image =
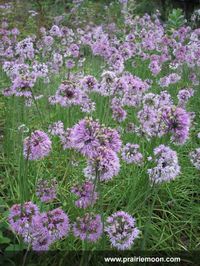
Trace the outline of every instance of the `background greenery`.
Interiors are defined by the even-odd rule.
[[[74,207],[74,196],[69,192],[74,183],[84,179],[82,171],[86,164],[85,159],[73,151],[63,151],[57,138],[53,138],[53,151],[47,159],[37,162],[30,162],[26,165],[22,155],[22,142],[25,136],[17,130],[22,123],[29,128],[30,132],[36,129],[47,130],[49,124],[58,120],[62,120],[66,127],[70,127],[84,117],[77,106],[69,109],[48,105],[47,96],[54,94],[64,76],[64,72],[52,77],[49,85],[45,85],[38,80],[35,89],[44,93],[45,97],[38,102],[44,121],[42,122],[35,107],[28,108],[24,106],[23,100],[19,98],[7,98],[0,95],[0,126],[1,130],[0,177],[0,244],[3,249],[10,250],[20,250],[24,248],[23,243],[9,230],[7,220],[8,210],[12,205],[21,200],[21,193],[20,182],[24,182],[25,186],[23,192],[24,199],[31,200],[39,205],[42,210],[62,206],[63,210],[67,212],[72,221],[84,212]],[[153,251],[162,250],[169,252],[176,250],[200,250],[200,198],[199,171],[194,168],[189,161],[188,154],[192,149],[200,146],[200,141],[196,136],[199,131],[200,117],[200,93],[199,89],[189,103],[188,110],[196,113],[194,126],[191,131],[191,137],[185,146],[178,147],[170,144],[172,148],[177,151],[181,167],[181,175],[173,182],[161,185],[157,190],[150,187],[146,171],[149,166],[146,162],[143,167],[128,165],[122,162],[120,174],[107,184],[102,186],[103,206],[101,202],[94,206],[97,212],[101,211],[105,217],[118,210],[123,210],[135,216],[139,228],[142,232],[141,239],[136,240],[133,250],[148,250]],[[9,21],[15,26],[16,22],[22,32],[22,37],[32,33],[37,33],[40,26],[50,26],[52,22],[52,17],[67,12],[70,7],[70,1],[43,1],[16,1],[16,12],[9,17]],[[110,9],[111,19],[120,23],[119,13],[120,8],[116,1],[86,1],[79,14],[99,24],[105,15],[101,11],[105,3],[114,2]],[[123,143],[131,142],[141,144],[142,152],[146,158],[152,154],[153,148],[162,143],[169,143],[169,138],[154,139],[150,142],[135,135],[126,132],[125,128],[128,122],[136,122],[136,110],[129,109],[127,121],[121,124],[124,129],[122,133]],[[55,177],[58,181],[59,185],[57,201],[47,206],[39,201],[35,195],[35,184],[40,177],[50,179]],[[100,97],[94,94],[92,96],[97,105],[97,109],[93,116],[108,126],[115,127],[119,126],[111,117],[108,97]],[[84,71],[85,75],[89,74],[99,78],[103,67],[105,63],[101,58],[92,56],[90,52],[85,50],[86,61],[84,65]],[[52,249],[77,251],[82,250],[82,242],[71,236],[54,244]],[[144,63],[137,58],[136,62],[137,68],[132,69],[131,62],[127,62],[126,69],[130,72],[144,79],[152,78],[148,66],[148,62]],[[159,7],[159,1],[136,1],[135,14],[151,13]],[[188,86],[188,69],[185,68],[183,78],[179,83],[170,86],[169,90],[176,102],[176,93],[180,88]],[[104,237],[96,244],[87,244],[83,249],[90,250],[110,250],[108,238]],[[10,86],[10,81],[1,70],[0,75],[0,89]],[[25,10],[36,9],[40,13],[37,19],[27,16]],[[4,261],[4,265],[16,265],[13,260],[17,253],[10,253],[9,260]],[[159,74],[158,78],[168,74],[169,69],[165,69]],[[48,265],[56,265],[57,261],[53,259],[44,263]],[[172,7],[167,3],[168,14],[172,14]],[[38,265],[44,265],[38,256],[34,261],[38,260]],[[153,84],[152,92],[160,92]],[[66,13],[66,23],[70,21],[70,17]],[[170,25],[170,20],[168,15],[169,27],[175,27],[180,25]]]

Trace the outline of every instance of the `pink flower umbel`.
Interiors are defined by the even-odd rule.
[[[166,132],[171,132],[172,134],[172,140],[178,144],[184,144],[189,137],[189,131],[191,122],[189,113],[186,112],[185,109],[178,107],[166,107],[163,111],[162,118],[164,121],[165,126],[163,127],[166,127]]]
[[[75,205],[80,208],[84,208],[84,209],[91,205],[94,205],[98,197],[98,193],[95,191],[95,187],[93,183],[89,181],[87,181],[82,184],[83,185],[78,185],[74,186],[71,190],[71,192],[75,194],[78,198],[75,202]]]
[[[190,158],[191,163],[196,167],[196,169],[200,170],[200,148],[196,148],[194,151],[190,152],[189,156]]]
[[[65,214],[63,210],[59,208],[56,208],[55,210],[49,211],[45,213],[41,213],[40,216],[40,221],[43,225],[43,226],[47,228],[51,237],[52,241],[54,241],[62,238],[68,235],[70,226],[69,225],[69,220],[67,214]]]
[[[177,153],[170,148],[164,145],[161,145],[154,149],[154,154],[155,158],[154,161],[156,164],[156,166],[152,168],[147,171],[148,172],[151,183],[159,183],[168,182],[175,179],[180,173],[180,167],[178,163],[178,160]]]
[[[135,225],[135,220],[132,216],[127,213],[123,211],[118,211],[107,218],[106,224],[105,231],[108,235],[112,246],[118,249],[119,250],[123,250],[130,249],[133,244],[135,239],[138,238],[139,234],[139,230],[138,229]]]
[[[103,227],[100,215],[96,215],[92,213],[87,213],[82,217],[78,217],[73,225],[73,232],[75,237],[79,237],[82,240],[86,240],[92,242],[96,242],[101,236],[103,232]]]
[[[109,149],[105,147],[99,147],[97,151],[97,156],[93,158],[88,160],[87,165],[87,166],[84,170],[84,172],[85,176],[89,179],[93,179],[98,178],[102,181],[107,181],[111,179],[119,173],[120,167],[119,159],[116,153],[110,149]]]
[[[42,131],[38,130],[36,130],[28,137],[24,140],[24,149],[23,151],[25,159],[32,160],[38,160],[48,156],[51,150],[51,141],[46,133]]]
[[[27,230],[28,230],[31,225],[32,220],[33,216],[37,215],[39,212],[37,205],[36,205],[31,202],[26,202],[23,204],[16,204],[14,205],[10,208],[9,219],[8,218],[11,227],[13,231],[14,231],[18,234],[22,234]]]
[[[143,156],[139,151],[139,146],[140,145],[136,144],[127,143],[122,149],[122,159],[128,163],[129,164],[133,163],[134,164],[141,164],[143,160]]]
[[[43,202],[49,202],[53,201],[56,197],[57,183],[55,179],[51,180],[43,179],[45,180],[40,180],[37,182],[36,193],[37,197]]]
[[[73,147],[83,154],[89,158],[95,158],[98,154],[98,153],[97,149],[101,147],[105,147],[114,151],[114,152],[118,152],[120,150],[121,146],[121,142],[120,137],[117,131],[108,127],[105,127],[99,124],[99,122],[90,118],[87,118],[82,120],[72,128],[71,133],[71,138],[73,145]]]
[[[60,239],[67,236],[68,235],[70,226],[69,225],[69,220],[67,215],[59,208],[50,211],[42,213],[39,213],[33,216],[30,226],[28,230],[24,230],[22,235],[25,242],[31,245],[33,250],[38,251],[43,251],[48,250],[51,244]]]

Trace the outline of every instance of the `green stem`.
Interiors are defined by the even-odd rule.
[[[151,193],[154,192],[153,200],[151,205],[150,205],[148,209],[149,209],[149,214],[148,219],[145,225],[145,228],[143,240],[141,249],[144,250],[145,250],[146,246],[146,240],[148,239],[149,229],[149,225],[151,224],[152,220],[152,216],[156,200],[158,193],[158,188],[155,187],[155,184],[153,184]]]
[[[20,201],[22,205],[27,199],[27,187],[28,189],[27,178],[28,163],[28,159],[27,157],[24,161],[23,149],[23,147],[21,153],[20,157],[20,161],[19,178],[19,187]],[[24,137],[23,132],[21,138],[21,143],[23,144]]]
[[[43,117],[38,105],[37,101],[34,94],[32,88],[31,90],[32,96],[35,106],[40,118],[42,126],[43,125],[44,126],[45,125]]]
[[[100,174],[97,166],[96,168],[96,173],[97,185],[97,189],[99,197],[100,204],[101,218],[103,230],[102,229],[103,233],[104,233],[104,228],[105,226],[104,221],[104,217],[103,202],[103,196],[101,183],[100,178]],[[103,250],[104,248],[104,234],[102,236],[103,244]]]
[[[83,239],[82,241],[82,254],[80,264],[80,266],[83,266],[84,264],[84,255],[85,247],[85,243]]]

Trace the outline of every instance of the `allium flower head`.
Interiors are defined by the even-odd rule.
[[[71,56],[74,56],[72,57],[77,58],[79,55],[79,46],[78,45],[73,43],[73,44],[70,45],[69,49]]]
[[[129,249],[134,242],[135,239],[138,238],[139,234],[139,230],[138,229],[135,225],[135,219],[127,213],[122,211],[118,211],[107,218],[106,224],[105,231],[108,235],[110,239],[112,246],[118,249],[118,250],[122,250]]]
[[[114,176],[115,176],[119,173],[120,167],[119,159],[116,153],[112,150],[105,147],[99,147],[97,151],[97,156],[92,158],[88,160],[87,166],[84,170],[84,172],[85,176],[89,179],[94,179],[98,176],[101,181],[105,181],[109,180]]]
[[[190,155],[189,153],[191,163],[199,170],[200,170],[200,148],[196,148],[194,151],[190,152]]]
[[[34,85],[36,81],[36,77],[35,74],[23,74],[25,75],[20,75],[15,78],[11,87],[12,90],[14,95],[20,97],[22,96],[27,97],[31,97],[32,95],[31,89]]]
[[[33,71],[36,77],[47,77],[48,73],[48,66],[44,63],[42,63],[34,62],[33,67]]]
[[[58,121],[49,126],[48,130],[51,135],[56,136],[62,136],[64,133],[64,125],[62,121]]]
[[[162,87],[167,87],[171,84],[177,83],[181,78],[181,76],[177,75],[179,74],[173,73],[169,75],[164,77],[159,80],[159,85]]]
[[[162,118],[166,127],[165,131],[173,133],[172,134],[172,140],[179,144],[184,144],[188,138],[189,137],[190,121],[190,117],[189,113],[186,112],[185,109],[178,107],[177,108],[172,106],[173,107],[166,107],[163,111]]]
[[[11,228],[18,234],[22,234],[27,230],[28,230],[31,224],[33,216],[37,215],[39,212],[37,205],[36,205],[31,202],[26,202],[23,204],[17,204],[13,205],[10,209],[9,218],[8,218]]]
[[[82,79],[81,84],[83,89],[90,92],[90,91],[94,91],[97,90],[98,86],[98,84],[96,78],[90,75],[88,76],[86,76]]]
[[[126,119],[127,115],[127,113],[122,107],[118,106],[117,107],[113,107],[112,110],[112,115],[113,119],[120,123]]]
[[[95,111],[96,107],[96,103],[92,101],[91,100],[86,94],[84,96],[83,94],[81,106],[81,111],[85,113],[93,113],[91,112]]]
[[[53,241],[63,238],[63,237],[68,235],[69,231],[69,220],[67,214],[65,214],[63,210],[59,208],[54,209],[45,213],[41,213],[40,216],[40,221],[43,225],[45,227],[48,229],[50,236],[50,237],[52,240]]]
[[[40,215],[41,214],[33,216],[33,217],[30,228],[25,232],[23,232],[23,238],[26,243],[31,244],[32,248],[32,250],[37,251],[47,251],[52,243],[53,242],[49,233],[48,228],[44,226],[41,222],[41,217]]]
[[[28,58],[29,59],[33,59],[34,55],[34,51],[33,42],[32,38],[28,37],[23,40],[17,43],[16,48],[16,54],[20,56],[20,57],[24,59]]]
[[[61,67],[63,64],[63,56],[59,53],[54,53],[53,56],[53,62],[56,68],[59,67]]]
[[[43,39],[44,45],[48,47],[50,47],[54,42],[54,41],[53,37],[49,36],[44,36]]]
[[[193,96],[194,92],[194,90],[192,89],[183,89],[179,91],[178,94],[178,98],[179,102],[178,105],[181,107],[185,107],[186,103],[188,102],[189,98]]]
[[[81,152],[84,155],[90,158],[95,156],[96,155],[96,151],[100,144],[99,143],[97,135],[99,134],[100,130],[100,125],[97,121],[93,121],[93,120],[88,118],[82,120],[72,128],[71,133],[71,137],[73,144],[74,148]]]
[[[75,62],[73,60],[69,59],[70,60],[67,60],[65,64],[68,69],[72,69],[75,65]]]
[[[121,73],[124,69],[124,60],[122,56],[118,53],[117,55],[117,53],[113,53],[111,57],[109,59],[109,63],[112,67],[117,73]]]
[[[75,202],[75,205],[80,208],[84,208],[84,209],[91,205],[94,205],[98,197],[98,193],[95,191],[95,187],[93,183],[89,181],[87,181],[82,184],[83,185],[78,185],[74,186],[71,190],[71,192],[78,196],[78,198]]]
[[[51,180],[40,180],[37,182],[36,193],[37,197],[43,202],[49,202],[55,199],[56,197],[57,183],[55,179]]]
[[[150,64],[149,63],[149,68],[154,76],[158,75],[159,74],[161,70],[161,66],[157,60],[152,60]]]
[[[115,72],[109,71],[104,71],[101,76],[102,78],[99,88],[98,92],[102,95],[106,96],[111,95],[112,95],[113,91],[113,85],[116,78],[116,76]]]
[[[74,147],[84,155],[90,158],[96,157],[97,153],[97,149],[100,147],[105,147],[114,151],[117,152],[120,150],[121,146],[121,142],[119,134],[116,130],[99,124],[99,122],[90,118],[87,118],[82,120],[71,129],[71,139]]]
[[[73,232],[75,237],[78,237],[82,240],[86,240],[91,242],[95,242],[99,239],[103,232],[103,227],[100,215],[96,215],[92,213],[87,213],[82,217],[78,217],[73,225]]]
[[[156,166],[152,168],[147,171],[149,175],[150,181],[153,183],[161,183],[170,181],[175,179],[180,173],[180,167],[178,163],[178,160],[177,153],[170,148],[164,145],[161,145],[154,149],[154,154],[155,158],[154,161],[156,164]]]
[[[25,242],[32,245],[32,249],[36,251],[41,251],[48,250],[50,245],[55,241],[60,239],[68,235],[69,231],[69,220],[67,215],[59,208],[43,213],[38,213],[32,217],[32,220],[28,230],[24,230],[22,235]]]
[[[139,151],[139,146],[140,145],[136,144],[127,143],[122,149],[122,159],[128,163],[131,164],[129,163],[141,164],[143,160],[143,156]]]
[[[105,146],[106,148],[110,149],[115,152],[119,152],[121,148],[122,143],[120,137],[120,136],[117,130],[109,127],[102,127],[102,134],[99,135],[99,139],[101,146]]]
[[[180,144],[184,144],[189,136],[189,130],[191,122],[191,116],[184,108],[174,106],[171,98],[169,94],[165,90],[159,95],[151,93],[145,95],[143,99],[143,105],[144,103],[143,109],[138,112],[138,118],[140,122],[140,127],[142,131],[149,137],[156,136],[160,137],[168,133],[172,133],[172,139],[175,143]]]
[[[57,25],[53,25],[49,32],[51,35],[52,36],[61,37],[62,35],[62,34],[59,27]]]
[[[24,143],[24,147],[23,154],[24,152],[24,157],[29,160],[36,160],[41,159],[45,157],[50,153],[51,149],[51,141],[46,133],[42,131],[38,130],[37,130],[33,132],[29,137],[25,138]]]
[[[74,147],[72,142],[71,135],[71,128],[67,128],[61,136],[60,134],[60,139],[64,150],[73,148]]]
[[[49,100],[51,104],[55,104],[57,103],[64,107],[68,107],[72,105],[78,105],[81,103],[82,95],[82,91],[81,93],[80,89],[76,88],[75,84],[70,82],[67,80],[65,81],[63,81],[56,92],[56,93],[52,102],[52,97],[49,98]]]

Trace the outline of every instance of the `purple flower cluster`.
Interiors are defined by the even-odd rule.
[[[16,204],[11,207],[8,220],[13,231],[14,231],[18,234],[23,234],[24,231],[29,230],[32,220],[33,217],[39,213],[39,211],[37,205],[36,205],[31,202],[27,202],[22,205],[20,204]]]
[[[49,100],[51,104],[59,104],[64,107],[68,107],[72,105],[79,105],[81,101],[81,93],[80,89],[76,88],[76,86],[72,83],[66,80],[67,81],[62,82],[62,84],[61,84],[56,92],[55,96],[50,97]]]
[[[64,125],[62,121],[58,121],[54,123],[49,126],[48,130],[51,135],[56,136],[61,136],[63,135],[65,131],[64,130]]]
[[[179,106],[184,108],[186,105],[189,99],[193,96],[194,92],[194,90],[192,89],[183,89],[179,91],[177,96],[178,98],[178,102],[179,100],[178,104]]]
[[[96,242],[101,236],[103,232],[103,226],[100,215],[96,215],[92,213],[87,213],[82,217],[78,217],[73,225],[73,232],[75,237],[79,237],[82,240],[86,240],[92,242]]]
[[[106,224],[105,231],[108,235],[111,243],[113,247],[117,248],[118,250],[122,250],[129,249],[132,245],[133,244],[135,239],[138,238],[139,234],[139,230],[138,229],[135,225],[135,220],[132,216],[127,213],[123,211],[118,211],[107,218]]]
[[[112,103],[112,116],[114,120],[120,123],[124,121],[125,120],[127,116],[127,112],[119,105],[120,106],[117,106]]]
[[[141,164],[143,160],[143,156],[139,151],[139,146],[138,144],[134,144],[128,143],[122,148],[121,155],[122,155],[122,159],[128,163],[129,164],[133,163],[136,164]]]
[[[97,85],[91,83],[95,81],[89,77],[85,77],[80,84],[77,80],[78,77],[74,77],[75,80],[67,80],[63,81],[56,92],[54,96],[50,96],[49,99],[50,104],[55,105],[55,104],[59,104],[63,107],[79,106],[83,112],[89,113],[95,110],[95,103],[91,101],[91,100],[88,95],[91,89],[92,91],[92,86],[96,86]]]
[[[24,139],[24,147],[23,154],[24,152],[24,157],[29,160],[38,160],[48,156],[51,150],[51,141],[46,133],[42,131],[38,130],[32,132],[30,136]]]
[[[160,94],[161,95],[150,93],[149,93],[144,96],[143,103],[143,108],[138,112],[137,116],[140,123],[140,130],[149,138],[150,138],[154,136],[162,136],[164,133],[161,125],[162,121],[161,116],[163,112],[163,107],[167,106],[171,106],[172,104],[171,96],[165,91]]]
[[[71,131],[71,139],[73,143],[74,148],[76,149],[84,155],[90,158],[93,158],[97,156],[97,148],[98,148],[102,146],[112,150],[115,152],[119,151],[121,147],[121,142],[120,137],[117,131],[113,129],[104,127],[100,125],[98,121],[92,120],[91,118],[87,118],[82,120],[73,127]]]
[[[60,141],[61,139],[62,146],[64,150],[73,148],[73,144],[71,138],[71,128],[67,128],[60,136]]]
[[[181,80],[181,76],[177,75],[179,74],[173,73],[168,76],[164,77],[159,80],[159,83],[161,87],[167,87],[171,84],[177,83],[177,82]]]
[[[37,182],[36,190],[36,194],[39,199],[43,202],[48,202],[53,201],[56,197],[57,183],[55,179],[51,180],[42,180],[42,179]]]
[[[164,123],[163,127],[165,132],[171,132],[172,134],[172,139],[175,143],[180,144],[184,144],[189,137],[189,133],[190,125],[191,121],[189,113],[186,112],[185,109],[179,107],[175,107],[173,106],[171,107],[165,107],[165,109],[163,111],[162,118],[160,119],[163,119]]]
[[[22,236],[24,240],[24,242],[32,246],[32,250],[40,252],[41,251],[47,251],[52,243],[52,241],[49,235],[49,232],[47,227],[44,227],[40,221],[40,217],[39,215],[33,217],[31,225],[29,229],[25,232],[24,232]]]
[[[97,153],[95,157],[91,159],[89,159],[87,163],[87,167],[84,169],[84,173],[87,178],[93,180],[97,177],[102,181],[106,181],[112,179],[112,177],[117,175],[119,173],[120,167],[119,159],[116,153],[112,150],[105,147],[100,147],[97,149]]]
[[[96,91],[98,87],[98,84],[96,78],[90,75],[89,76],[85,76],[82,80],[81,83],[83,90],[91,92],[89,91]]]
[[[100,146],[99,140],[98,136],[99,136],[101,132],[101,128],[99,123],[96,121],[91,120],[93,119],[87,119],[87,118],[82,120],[73,127],[71,131],[71,139],[73,143],[73,146],[82,154],[87,157],[91,158],[95,157],[97,148],[98,147]]]
[[[178,160],[177,153],[170,148],[164,145],[160,145],[154,149],[154,155],[155,157],[153,161],[157,165],[147,171],[151,182],[152,184],[157,183],[169,182],[170,181],[175,179],[180,173],[180,167],[178,163]]]
[[[54,17],[54,25],[48,29],[41,26],[39,35],[21,36],[18,28],[11,29],[6,16],[13,6],[9,4],[0,5],[4,17],[0,27],[0,60],[2,64],[2,68],[11,81],[11,86],[3,90],[3,95],[22,97],[25,103],[25,107],[31,107],[33,102],[37,106],[37,100],[48,97],[48,107],[53,110],[57,110],[57,105],[66,108],[73,108],[77,105],[82,112],[90,114],[96,110],[96,102],[92,100],[105,95],[112,113],[112,124],[124,123],[125,120],[133,119],[135,124],[129,123],[129,133],[134,133],[141,137],[152,138],[171,137],[171,141],[176,144],[185,144],[189,137],[189,133],[192,122],[192,113],[187,112],[187,103],[193,95],[199,84],[199,78],[196,71],[200,65],[200,30],[185,26],[175,29],[169,34],[159,17],[159,12],[150,17],[147,13],[141,17],[132,15],[132,1],[124,0],[117,1],[121,4],[121,13],[125,23],[121,29],[114,23],[106,23],[107,19],[104,14],[105,23],[101,25],[96,25],[78,16],[78,9],[83,0],[73,0],[71,11],[73,28],[64,27],[63,16]],[[83,171],[87,180],[72,187],[71,192],[76,195],[75,206],[84,209],[92,207],[101,196],[98,186],[104,186],[98,181],[107,181],[118,175],[120,168],[119,151],[123,160],[129,164],[141,165],[144,161],[139,144],[128,143],[122,146],[119,132],[123,134],[124,128],[112,129],[91,118],[85,118],[76,123],[73,127],[65,129],[62,120],[49,125],[48,133],[59,138],[64,150],[73,149],[86,157],[87,165]],[[70,226],[68,216],[59,208],[51,210],[46,205],[47,211],[41,213],[36,205],[31,202],[13,205],[10,210],[9,221],[12,230],[23,238],[26,243],[31,245],[33,250],[48,250],[52,243],[68,235]],[[180,168],[176,152],[166,145],[160,145],[153,150],[152,158],[148,157],[149,168],[147,171],[151,184],[158,184],[174,180],[180,173]],[[129,249],[139,235],[139,231],[135,225],[135,219],[126,212],[119,211],[107,218],[105,231],[108,235],[112,246],[120,250]],[[86,241],[95,242],[100,238],[104,230],[102,218],[98,214],[90,213],[85,213],[82,217],[78,217],[73,224],[72,229],[74,236]],[[40,130],[36,130],[24,139],[23,152],[25,160],[39,160],[48,156],[52,148],[52,143],[48,135]],[[39,180],[36,189],[36,195],[43,202],[52,202],[56,197],[56,180]],[[87,67],[88,57],[84,57],[85,49],[89,49],[92,56],[102,57],[102,68],[96,77],[89,73]],[[200,171],[200,147],[189,153],[190,161]],[[150,79],[144,80],[132,73],[138,73],[138,61],[141,66],[146,66]],[[58,86],[56,91],[50,96],[49,91],[51,82],[60,75],[64,79]],[[186,81],[188,88],[179,89],[173,102],[170,92],[172,88],[176,92],[178,85],[182,83],[183,76]],[[154,88],[157,84],[160,90],[159,94],[149,92],[150,87]],[[132,68],[131,73],[125,70],[131,62]],[[36,12],[29,10],[30,16],[36,16]],[[41,93],[40,82],[46,85]],[[110,6],[106,6],[104,13],[108,12]],[[88,10],[84,7],[82,11]],[[99,106],[97,101],[97,112]],[[164,70],[168,71],[163,75]]]
[[[84,184],[74,186],[71,190],[71,192],[75,194],[78,198],[75,202],[75,204],[78,208],[82,208],[84,209],[94,204],[96,201],[98,197],[98,194],[95,190],[95,186],[92,182],[88,181],[87,181],[83,183]]]
[[[104,96],[108,96],[113,94],[113,89],[111,88],[113,88],[116,77],[116,73],[113,71],[104,71],[101,76],[101,81],[99,87],[99,93]]]
[[[16,48],[16,54],[23,58],[24,59],[30,59],[30,60],[34,58],[34,51],[33,42],[32,38],[29,37],[17,43]]]
[[[184,108],[174,106],[169,93],[164,91],[159,95],[151,93],[146,94],[143,100],[143,108],[139,111],[137,115],[140,123],[140,130],[149,138],[154,136],[158,136],[160,137],[168,133],[172,133],[172,140],[179,144],[184,144],[189,136],[189,132],[191,121],[190,115]]]
[[[34,73],[26,73],[23,75],[19,75],[14,78],[13,77],[12,85],[11,87],[4,90],[3,94],[6,96],[10,96],[14,95],[18,97],[26,97],[24,98],[32,97],[32,88],[35,84],[36,80],[36,77]],[[14,75],[13,71],[11,74]]]
[[[86,178],[94,179],[98,171],[98,173],[100,180],[107,180],[118,174],[120,166],[119,161],[117,154],[121,147],[121,141],[119,135],[117,131],[113,129],[105,127],[99,124],[99,122],[91,119],[87,118],[82,120],[71,129],[70,136],[72,147],[76,149],[89,159],[88,160],[87,166],[84,171]]]
[[[102,74],[102,79],[99,86],[97,91],[102,95],[107,96],[113,96],[112,98],[111,107],[113,115],[113,117],[116,121],[121,122],[125,120],[127,115],[126,110],[125,112],[124,107],[129,106],[133,107],[140,106],[143,97],[146,91],[150,88],[149,84],[145,81],[143,81],[138,77],[137,77],[125,72],[121,77],[116,77],[118,76],[114,73],[116,72],[107,71]]]
[[[20,204],[16,204],[11,207],[9,217],[9,222],[11,227],[13,231],[22,236],[25,242],[31,245],[33,250],[37,251],[48,250],[50,245],[55,241],[64,237],[68,235],[69,231],[69,220],[67,215],[59,208],[44,213],[40,213],[37,206],[31,202],[27,202],[22,205]]]
[[[69,228],[69,223],[68,216],[59,208],[53,210],[45,213],[41,213],[40,218],[43,225],[43,226],[47,226],[51,239],[54,241],[58,239],[60,239],[68,234]]]
[[[48,65],[44,63],[40,63],[36,61],[35,61],[32,68],[33,68],[33,72],[37,78],[40,77],[38,78],[44,77],[42,78],[48,77],[48,71],[49,73],[48,66]]]
[[[199,170],[200,170],[200,148],[196,148],[194,151],[190,152],[190,155],[189,153],[191,163]]]

